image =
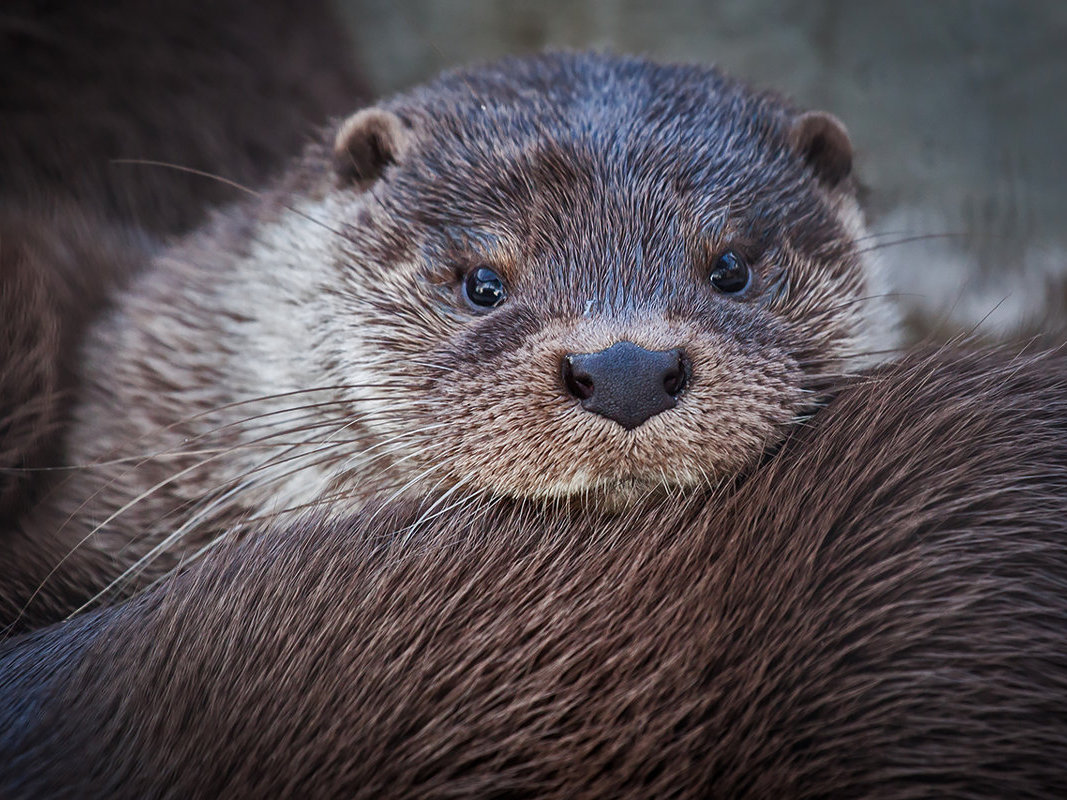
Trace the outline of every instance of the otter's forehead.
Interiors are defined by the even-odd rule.
[[[387,105],[415,131],[412,151],[391,175],[385,198],[396,223],[427,235],[421,244],[431,261],[447,257],[448,248],[480,251],[496,264],[520,263],[512,281],[563,282],[589,296],[604,296],[606,287],[592,284],[606,277],[647,297],[655,293],[683,301],[677,286],[704,246],[743,241],[762,251],[788,234],[798,250],[817,250],[838,227],[835,214],[787,141],[790,109],[772,96],[759,94],[709,68],[665,65],[591,55],[519,59],[495,68],[455,73]],[[805,243],[805,229],[819,232]]]
[[[586,197],[602,201],[614,191],[632,197],[643,189],[646,194],[690,197],[695,202],[715,207],[740,194],[770,196],[787,190],[803,177],[799,164],[789,157],[785,131],[786,107],[768,96],[758,94],[708,68],[656,65],[634,60],[578,55],[506,62],[498,68],[451,74],[422,90],[398,99],[392,107],[416,129],[418,142],[411,177],[440,191],[475,185],[496,191],[467,191],[471,204],[457,198],[461,212],[508,213],[525,209],[533,197],[548,190],[563,198]],[[455,202],[447,204],[443,210],[457,210]]]
[[[660,132],[670,137],[689,137],[693,143],[722,133],[735,141],[781,126],[790,109],[772,95],[757,92],[709,67],[659,64],[635,59],[582,54],[578,55],[506,60],[490,68],[448,73],[436,81],[386,105],[392,110],[425,117],[428,122],[478,140],[496,141],[503,123],[513,133],[568,135],[589,141],[618,144],[634,138],[642,139]]]

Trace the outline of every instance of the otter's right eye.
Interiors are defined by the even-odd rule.
[[[503,303],[506,298],[506,289],[503,281],[497,273],[488,267],[479,267],[468,273],[464,282],[464,294],[469,303],[476,308],[493,308]]]
[[[750,271],[744,259],[737,253],[731,250],[724,253],[719,257],[710,275],[710,281],[715,289],[725,294],[738,294],[748,287],[750,279]]]

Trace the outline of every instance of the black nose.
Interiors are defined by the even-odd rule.
[[[613,420],[629,430],[637,427],[653,416],[674,406],[686,383],[686,359],[682,350],[650,351],[623,340],[597,353],[565,355],[562,365],[563,382],[568,391],[580,400],[583,408]]]

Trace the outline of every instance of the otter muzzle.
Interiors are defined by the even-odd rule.
[[[660,412],[674,407],[687,382],[687,366],[685,354],[679,349],[664,351],[650,351],[628,341],[621,341],[603,350],[588,354],[567,354],[562,361],[563,383],[569,393],[580,400],[583,408],[612,420],[631,431]]]

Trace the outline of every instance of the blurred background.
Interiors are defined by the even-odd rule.
[[[914,336],[934,329],[946,334],[976,326],[990,336],[1062,325],[1067,315],[1067,74],[1067,3],[1002,0],[870,2],[842,0],[662,0],[653,4],[628,0],[543,0],[539,2],[336,0],[367,82],[374,93],[392,93],[422,81],[442,69],[507,54],[554,48],[589,48],[650,55],[659,59],[712,63],[759,86],[783,91],[805,107],[827,109],[845,121],[853,138],[866,207],[894,287],[903,294]]]

